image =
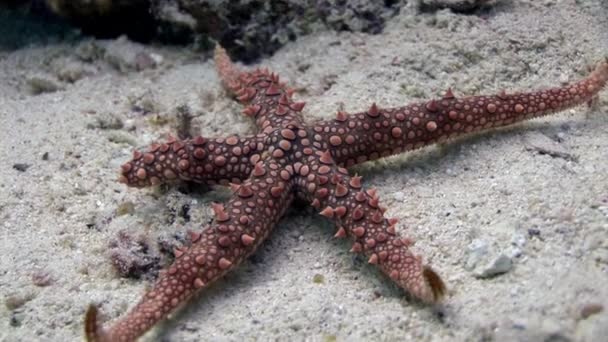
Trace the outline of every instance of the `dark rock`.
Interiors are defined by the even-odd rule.
[[[381,32],[387,19],[398,13],[400,8],[408,1],[372,1],[360,0],[352,1],[330,0],[319,1],[313,0],[300,0],[266,1],[240,1],[241,5],[248,6],[250,15],[242,26],[238,25],[240,19],[238,5],[225,6],[228,13],[220,18],[227,18],[223,25],[234,29],[225,30],[217,35],[209,34],[223,44],[233,57],[246,61],[255,59],[262,55],[271,54],[287,42],[314,31],[328,27],[335,30],[365,32],[376,34]],[[217,13],[221,15],[224,9],[217,7]],[[199,24],[205,19],[195,17]]]
[[[252,61],[264,55],[271,54],[286,43],[311,32],[326,28],[376,34],[382,31],[387,20],[399,12],[400,8],[407,4],[408,0],[391,0],[379,1],[357,0],[348,1],[340,0],[155,0],[116,1],[102,0],[44,0],[50,11],[66,19],[87,33],[92,34],[99,38],[113,38],[123,35],[140,42],[148,42],[152,40],[182,44],[197,42],[204,50],[210,50],[216,41],[223,45],[233,58],[244,61]],[[140,60],[140,64],[147,65],[152,61],[144,56]]]
[[[83,32],[94,35],[99,38],[114,38],[125,33],[129,38],[140,41],[148,41],[157,35],[157,23],[150,14],[150,0],[45,0],[48,7],[52,12],[62,17],[83,30]]]

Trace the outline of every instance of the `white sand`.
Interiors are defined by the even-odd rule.
[[[334,227],[307,208],[292,209],[254,257],[146,336],[145,341],[267,341],[271,340],[354,341],[542,340],[549,338],[595,341],[608,335],[608,91],[604,90],[596,107],[585,107],[507,129],[392,158],[358,168],[368,186],[376,186],[389,215],[401,219],[401,230],[418,241],[416,248],[444,278],[450,290],[444,304],[433,309],[412,301],[364,260],[348,253],[349,243],[332,239]],[[164,56],[159,68],[121,73],[100,60],[89,63],[77,62],[76,51],[85,42],[72,45],[59,43],[44,47],[34,46],[0,54],[0,292],[6,304],[0,306],[0,341],[81,341],[82,319],[88,303],[98,303],[107,320],[119,317],[139,299],[148,282],[119,278],[110,264],[108,244],[122,230],[145,234],[153,246],[159,237],[202,226],[212,217],[208,202],[226,199],[225,191],[190,194],[129,189],[115,181],[119,165],[129,159],[133,146],[119,141],[133,139],[139,147],[166,136],[172,125],[152,125],[148,116],[132,111],[132,99],[146,94],[161,116],[171,116],[179,105],[189,105],[204,136],[253,133],[253,124],[240,114],[240,107],[225,96],[210,60],[203,61],[192,51],[177,47],[145,47],[146,51]],[[308,119],[331,118],[340,106],[349,111],[365,110],[374,100],[380,106],[395,106],[438,95],[450,85],[457,95],[540,88],[575,80],[586,74],[586,67],[608,55],[608,7],[603,0],[512,0],[488,13],[485,17],[456,15],[446,11],[415,16],[410,9],[393,19],[381,35],[323,33],[308,36],[286,46],[261,64],[271,67],[291,83],[308,90],[296,96],[307,102],[304,112]],[[490,250],[481,263],[492,261],[493,253],[518,254],[509,273],[482,280],[465,268],[470,253],[466,250],[475,238],[487,244]],[[51,77],[69,63],[92,72],[73,84],[56,81],[64,90],[31,96],[26,79],[39,74]],[[113,114],[136,130],[86,128],[98,118]],[[167,219],[181,204],[190,204],[191,222]],[[590,304],[603,305],[604,311],[582,320],[581,309]],[[130,200],[135,206],[133,214],[116,217],[117,206]],[[48,287],[35,286],[33,277],[47,274],[51,278]],[[23,173],[12,168],[17,162],[32,165]],[[561,152],[561,157],[538,153],[538,148]],[[316,274],[324,276],[321,284],[312,281]]]

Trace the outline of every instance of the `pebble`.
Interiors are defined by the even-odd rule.
[[[124,129],[127,131],[133,131],[136,129],[135,122],[133,119],[128,119],[124,121]]]
[[[11,327],[20,327],[22,323],[22,322],[25,318],[26,317],[25,312],[21,311],[13,311],[12,313],[11,311],[10,319],[9,323]]]
[[[398,201],[403,201],[405,198],[405,194],[403,193],[404,192],[398,191],[393,194],[394,199]]]
[[[29,167],[30,169],[31,165],[26,163],[17,163],[12,165],[13,169],[18,170],[16,171],[25,172]]]
[[[36,270],[31,276],[31,277],[32,282],[35,286],[42,287],[50,286],[54,281],[53,277],[48,272],[41,270]]]
[[[116,210],[116,216],[121,216],[129,214],[131,214],[134,212],[135,208],[134,204],[130,201],[125,201],[118,205],[118,206]]]
[[[13,310],[17,309],[25,304],[35,298],[35,295],[32,293],[23,293],[21,294],[10,294],[5,296],[4,299],[4,303],[7,309],[9,310]]]
[[[488,244],[485,240],[479,239],[474,239],[467,247],[468,256],[467,260],[465,264],[465,269],[472,270],[476,267],[479,262],[488,251]]]
[[[324,284],[325,280],[324,276],[321,274],[315,274],[313,277],[313,283],[318,284]]]
[[[156,65],[158,65],[162,64],[164,60],[164,58],[162,55],[155,53],[150,53],[149,55],[152,60],[154,61],[156,67]]]
[[[520,248],[524,247],[527,241],[526,236],[520,233],[514,233],[512,236],[511,240],[511,244]]]
[[[523,250],[517,247],[512,247],[514,248],[510,248],[508,254],[510,257],[511,258],[518,258],[522,256],[523,254]]]

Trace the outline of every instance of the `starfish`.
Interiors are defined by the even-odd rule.
[[[397,108],[380,108],[374,103],[367,111],[351,114],[339,111],[334,119],[307,125],[302,118],[303,102],[295,102],[292,98],[294,92],[267,70],[241,71],[232,62],[224,50],[218,46],[215,52],[215,64],[224,85],[245,107],[242,113],[255,119],[259,134],[246,137],[231,136],[211,139],[200,136],[182,141],[170,138],[163,144],[152,144],[146,152],[135,151],[132,160],[121,166],[119,181],[133,187],[143,187],[186,180],[199,183],[229,185],[234,194],[226,204],[213,204],[214,222],[206,228],[191,232],[189,247],[174,250],[175,260],[131,311],[107,329],[98,323],[96,306],[90,305],[85,318],[85,336],[90,341],[133,341],[190,299],[198,292],[235,268],[262,243],[294,200],[299,199],[307,202],[323,216],[335,222],[337,229],[335,237],[353,239],[352,252],[365,254],[370,264],[377,265],[383,273],[414,297],[425,303],[439,302],[447,291],[440,276],[411,250],[412,240],[399,235],[396,228],[397,220],[385,217],[377,191],[363,187],[361,176],[351,176],[345,167],[412,150],[467,134],[499,127],[561,111],[593,100],[608,81],[608,59],[600,64],[588,77],[575,83],[555,88],[530,92],[508,94],[504,91],[492,96],[456,97],[449,88],[441,98]]]

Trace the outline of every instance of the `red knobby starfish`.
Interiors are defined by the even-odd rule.
[[[602,63],[586,79],[567,86],[534,92],[458,98],[449,89],[443,98],[397,108],[379,108],[375,103],[365,112],[349,114],[339,111],[335,119],[310,125],[304,122],[301,113],[304,103],[292,101],[293,91],[280,82],[278,76],[265,70],[242,72],[236,69],[223,49],[218,46],[215,56],[217,69],[225,85],[246,107],[242,113],[255,119],[260,133],[254,136],[208,139],[200,136],[184,142],[172,139],[162,144],[154,144],[145,152],[135,151],[133,159],[122,166],[120,181],[130,186],[142,187],[180,180],[211,184],[230,184],[234,194],[227,204],[214,204],[215,222],[208,227],[191,234],[191,247],[175,250],[175,262],[162,273],[154,286],[129,313],[106,330],[98,325],[96,308],[92,305],[86,314],[85,330],[88,341],[131,341],[140,336],[200,290],[233,269],[254,252],[268,235],[295,198],[306,200],[323,215],[337,224],[336,237],[350,237],[354,242],[351,251],[364,254],[397,284],[424,302],[438,302],[446,292],[442,278],[410,250],[411,241],[396,234],[396,219],[386,219],[375,190],[363,188],[360,176],[350,176],[344,167],[411,150],[469,133],[506,125],[560,111],[590,101],[608,81],[608,60]]]

